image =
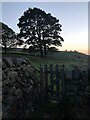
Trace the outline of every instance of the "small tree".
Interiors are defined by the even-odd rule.
[[[2,46],[2,48],[3,46],[6,54],[7,52],[7,47],[11,48],[12,47],[16,46],[16,41],[17,43],[16,36],[16,35],[14,31],[6,25],[5,24],[0,22],[0,42]]]
[[[17,24],[20,29],[20,33],[18,35],[19,38],[23,38],[24,42],[25,41],[24,43],[29,45],[31,46],[35,46],[32,48],[34,48],[38,47],[40,51],[41,57],[46,56],[46,52],[51,45],[60,46],[61,46],[61,41],[64,41],[62,37],[60,35],[62,25],[58,23],[60,22],[59,21],[58,19],[54,17],[49,13],[48,14],[43,11],[42,10],[37,8],[32,8],[34,9],[29,8],[28,10],[24,12],[24,13],[19,19],[19,23]]]

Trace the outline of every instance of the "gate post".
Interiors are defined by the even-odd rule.
[[[44,73],[45,77],[44,75],[45,85],[45,100],[49,99],[48,98],[48,69],[46,64],[44,67]]]
[[[51,93],[51,96],[53,96],[54,89],[53,78],[53,65],[51,64],[49,68],[50,68],[50,81],[51,91],[50,89]]]
[[[44,69],[40,64],[40,97],[42,101],[44,101],[45,95],[45,84],[44,73]]]
[[[57,64],[55,68],[56,70],[56,94],[58,98],[60,95],[60,79],[59,70],[59,66]]]
[[[62,66],[60,74],[61,72],[61,86],[62,90],[61,88],[62,97],[65,97],[66,93],[66,89],[65,76],[65,69],[64,71],[65,66],[63,64]]]

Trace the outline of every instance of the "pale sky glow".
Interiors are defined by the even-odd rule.
[[[88,2],[88,0],[1,0],[1,2]]]
[[[84,52],[88,52],[88,32],[84,31],[86,32],[78,32],[76,31],[75,33],[69,34],[71,33],[65,34],[64,38],[65,40],[63,44],[62,45],[62,46],[63,51],[66,47],[68,51],[69,50],[75,50]],[[61,48],[60,47],[60,49],[61,49]]]
[[[53,14],[51,15],[56,17],[60,20],[60,24],[62,24],[62,30],[61,35],[64,39],[66,41],[62,42],[62,47],[60,47],[60,50],[70,50],[74,51],[74,50],[85,53],[87,54],[88,52],[88,2],[54,2],[56,3],[50,2],[6,2],[2,2],[2,21],[0,18],[0,21],[4,22],[6,24],[10,27],[17,33],[19,32],[19,28],[17,27],[18,19],[19,18],[20,18],[24,11],[26,11],[28,8],[29,7],[31,8],[36,7],[41,9],[48,13],[49,13]]]

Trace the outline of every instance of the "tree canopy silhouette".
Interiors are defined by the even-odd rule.
[[[0,23],[0,43],[2,46],[2,48],[3,46],[5,50],[5,54],[7,51],[7,47],[12,47],[16,46],[16,40],[17,42],[16,37],[16,35],[14,31],[5,24],[1,22]]]
[[[32,8],[34,9],[28,8],[19,19],[19,23],[17,24],[20,29],[20,33],[18,34],[18,38],[22,38],[24,42],[25,45],[30,45],[30,47],[35,49],[39,49],[41,57],[46,56],[47,50],[52,46],[50,45],[59,46],[63,45],[60,43],[63,41],[64,41],[62,37],[60,35],[62,25],[60,23],[59,25],[59,20],[55,17],[53,17],[50,13],[46,13],[46,12],[38,8]]]

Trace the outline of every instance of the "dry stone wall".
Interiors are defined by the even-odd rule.
[[[21,58],[3,57],[2,60],[2,118],[6,119],[6,118],[10,119],[25,118],[29,116],[31,111],[33,111],[33,101],[37,98],[33,98],[35,97],[35,90],[40,88],[39,87],[38,80],[36,76],[36,69],[30,64],[29,60],[25,58]]]

